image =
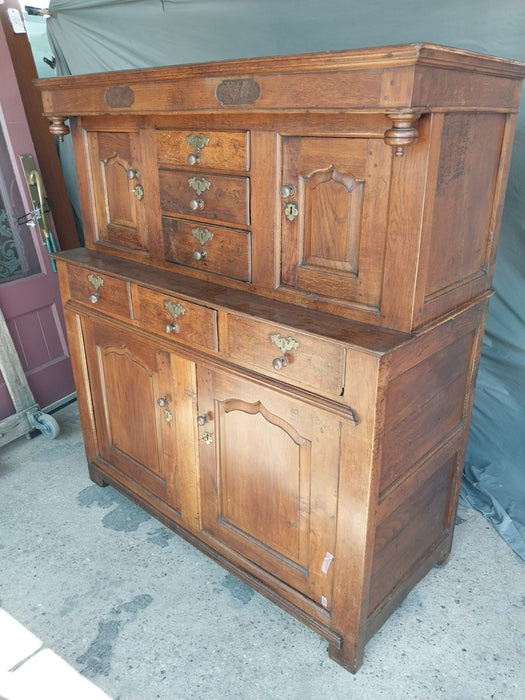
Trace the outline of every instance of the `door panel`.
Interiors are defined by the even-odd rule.
[[[134,491],[147,499],[149,493],[164,500],[181,517],[195,509],[193,493],[182,484],[179,460],[183,459],[186,474],[192,474],[194,463],[194,441],[192,437],[194,421],[194,364],[173,354],[157,348],[149,341],[134,337],[134,332],[121,329],[97,320],[84,319],[82,322],[88,367],[92,389],[93,405],[97,427],[98,450],[101,457],[120,473],[120,479]]]
[[[331,554],[334,550],[339,459],[340,419],[274,391],[227,374],[199,368],[199,413],[208,418],[201,429],[200,451],[201,459],[202,517],[204,530],[328,609],[331,603]]]
[[[308,295],[314,294],[322,298],[379,309],[384,251],[385,246],[389,181],[384,180],[384,173],[389,173],[392,150],[379,139],[311,137],[290,136],[282,138],[282,182],[284,194],[281,219],[282,257],[281,284]]]
[[[99,131],[85,132],[93,191],[93,212],[96,226],[95,239],[99,242],[117,245],[121,248],[136,251],[147,252],[148,248],[147,226],[145,220],[145,203],[148,198],[142,187],[143,163],[140,146],[140,137],[137,132]]]
[[[35,402],[43,409],[62,403],[74,394],[74,385],[68,348],[65,333],[57,278],[36,227],[19,221],[26,221],[32,225],[32,205],[18,156],[24,153],[35,153],[5,36],[2,29],[0,35],[0,62],[2,66],[2,77],[0,84],[0,305]],[[0,420],[12,415],[15,411],[4,378],[0,374]]]

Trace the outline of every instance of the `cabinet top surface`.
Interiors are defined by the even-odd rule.
[[[394,109],[449,102],[431,76],[446,71],[448,83],[452,86],[466,73],[491,81],[497,79],[513,82],[525,78],[525,63],[428,43],[413,43],[402,45],[329,52],[232,60],[50,78],[36,81],[37,87],[42,91],[45,115],[56,115],[59,108],[71,115],[112,111],[141,112],[173,112],[179,109],[242,108],[260,109],[315,108],[326,109],[344,106],[337,99],[333,103],[318,91],[345,95],[344,107],[377,107]],[[189,83],[199,98],[191,106],[178,99],[173,87]],[[518,96],[509,97],[507,107],[517,107]],[[138,90],[145,86],[152,91],[149,100]],[[125,93],[106,95],[110,87]],[[214,103],[202,98],[206,94],[215,97]],[[162,95],[169,92],[170,98],[163,101]],[[301,81],[297,81],[296,75],[301,73]],[[464,104],[471,104],[467,96]]]
[[[247,292],[232,289],[208,282],[183,276],[170,271],[158,270],[150,266],[121,259],[115,256],[80,248],[55,254],[55,258],[83,268],[88,272],[95,269],[100,273],[144,285],[160,293],[169,294],[215,308],[290,326],[307,333],[321,334],[325,337],[359,349],[364,349],[374,354],[383,355],[406,343],[412,336],[408,333],[380,328],[281,302],[266,299]]]
[[[525,63],[518,61],[430,43],[412,43],[408,44],[369,48],[252,58],[176,65],[41,79],[35,82],[42,90],[68,86],[73,82],[84,84],[119,84],[123,79],[127,82],[141,82],[145,80],[162,81],[190,77],[196,74],[218,75],[236,73],[279,73],[351,70],[363,68],[392,68],[404,66],[421,66],[425,65],[492,73],[510,77],[525,78]]]

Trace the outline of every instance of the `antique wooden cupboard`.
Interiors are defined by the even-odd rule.
[[[72,128],[86,239],[86,248],[61,253],[57,259],[90,474],[96,484],[111,484],[256,589],[326,637],[331,657],[353,672],[362,664],[364,645],[426,571],[449,555],[466,441],[524,64],[425,43],[365,50],[223,62],[51,79],[38,82],[53,134],[63,137]]]

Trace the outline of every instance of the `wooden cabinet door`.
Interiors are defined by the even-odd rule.
[[[158,348],[150,341],[135,336],[134,332],[95,320],[83,319],[83,328],[85,347],[95,419],[99,454],[96,460],[102,460],[110,473],[140,496],[159,505],[159,500],[166,504],[177,517],[190,521],[196,517],[195,456],[196,433],[195,394],[195,369],[193,363]]]
[[[377,311],[380,305],[387,224],[389,177],[393,150],[380,139],[287,136],[282,138],[282,191],[281,248],[282,252],[281,285],[307,295]]]
[[[332,584],[332,557],[335,541],[341,419],[283,394],[241,378],[218,371],[199,368],[198,380],[200,417],[206,421],[200,429],[200,443],[202,522],[205,531],[252,562],[306,595],[328,610],[331,606]]]
[[[87,175],[91,185],[90,220],[92,218],[93,234],[88,225],[85,237],[93,236],[95,242],[117,247],[121,250],[146,253],[148,249],[146,210],[149,201],[151,207],[155,194],[145,182],[145,159],[141,150],[141,135],[139,131],[89,130],[84,132],[87,151],[88,171]]]

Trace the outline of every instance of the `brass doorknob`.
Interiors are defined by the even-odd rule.
[[[287,185],[283,185],[280,189],[280,196],[284,198],[293,197],[294,197],[296,193],[296,189],[294,185],[292,184],[285,184]]]
[[[157,401],[157,403],[159,407],[163,407],[169,404],[169,398],[166,394],[166,396],[158,398]]]
[[[197,418],[197,424],[200,426],[204,426],[210,419],[209,414],[202,414],[204,415],[199,415]]]

